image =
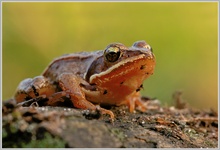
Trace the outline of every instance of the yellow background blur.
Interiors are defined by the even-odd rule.
[[[115,42],[120,42],[130,47],[136,40],[144,40],[152,46],[155,54],[157,63],[154,75],[147,79],[144,83],[144,89],[141,94],[158,98],[164,104],[173,104],[172,97],[172,93],[177,90],[183,90],[183,99],[194,107],[201,108],[213,108],[217,110],[218,98],[218,3],[216,2],[113,2],[95,2],[91,3],[85,2],[21,2],[3,2],[3,24],[2,28],[3,34],[3,45],[2,49],[3,57],[3,87],[2,91],[4,100],[13,96],[15,90],[20,81],[26,78],[33,77],[41,74],[44,69],[54,58],[66,53],[85,51],[91,51],[103,49],[110,43]]]

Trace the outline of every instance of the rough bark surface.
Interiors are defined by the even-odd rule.
[[[170,107],[162,107],[158,100],[150,100],[146,101],[149,108],[145,113],[137,111],[134,113],[129,113],[127,108],[124,106],[108,108],[114,112],[116,117],[114,122],[109,121],[109,116],[100,115],[98,111],[79,110],[74,108],[45,106],[41,107],[18,107],[13,99],[3,102],[2,113],[2,121],[3,125],[2,132],[2,144],[4,148],[9,147],[40,147],[62,147],[85,148],[133,148],[187,148],[218,148],[218,114],[212,110],[198,110],[187,107],[177,107],[181,105]],[[46,145],[38,144],[33,144],[33,141],[42,141],[47,140]],[[56,140],[56,144],[49,145],[50,141]],[[45,133],[50,134],[52,138],[48,139]],[[65,144],[61,145],[55,145],[60,142]]]

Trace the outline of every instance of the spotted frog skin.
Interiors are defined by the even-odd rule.
[[[130,48],[120,43],[114,43],[110,44],[103,50],[92,52],[83,52],[64,55],[53,60],[40,76],[23,80],[18,86],[14,97],[18,103],[20,103],[34,99],[38,99],[43,98],[47,100],[45,105],[56,106],[58,101],[63,97],[70,99],[74,107],[82,109],[86,109],[95,110],[99,109],[102,114],[109,114],[111,119],[114,119],[114,115],[112,111],[100,107],[99,105],[128,105],[130,112],[134,111],[136,107],[139,107],[141,111],[145,111],[146,107],[141,100],[140,91],[144,80],[153,74],[155,66],[155,57],[150,46],[144,41],[136,41]]]

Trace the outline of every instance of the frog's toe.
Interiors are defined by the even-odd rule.
[[[113,122],[115,117],[114,118],[114,113],[112,111],[104,109],[105,108],[102,108],[98,105],[96,105],[96,109],[99,111],[100,111],[101,114],[106,114],[110,116],[110,121]]]
[[[148,109],[147,108],[145,104],[141,99],[140,94],[138,91],[137,93],[135,93],[128,98],[127,100],[127,104],[130,112],[134,112],[135,108],[139,108],[137,109],[143,112],[144,112]]]
[[[135,101],[135,103],[138,109],[143,112],[146,112],[147,108],[143,101],[140,99],[139,99]]]

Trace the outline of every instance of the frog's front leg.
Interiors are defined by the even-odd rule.
[[[74,106],[74,107],[83,109],[87,109],[94,110],[98,109],[100,110],[102,114],[106,114],[110,115],[111,119],[114,119],[114,115],[112,111],[108,110],[98,107],[97,107],[93,104],[87,100],[86,101],[85,94],[80,86],[80,82],[81,78],[71,73],[64,73],[59,76],[59,84],[61,88],[61,89],[69,95],[72,102]]]
[[[133,94],[129,95],[130,96],[126,99],[128,100],[126,101],[129,108],[129,109],[130,112],[134,112],[135,108],[138,107],[139,107],[140,111],[145,112],[147,109],[142,100],[141,99],[140,92],[134,92]]]

